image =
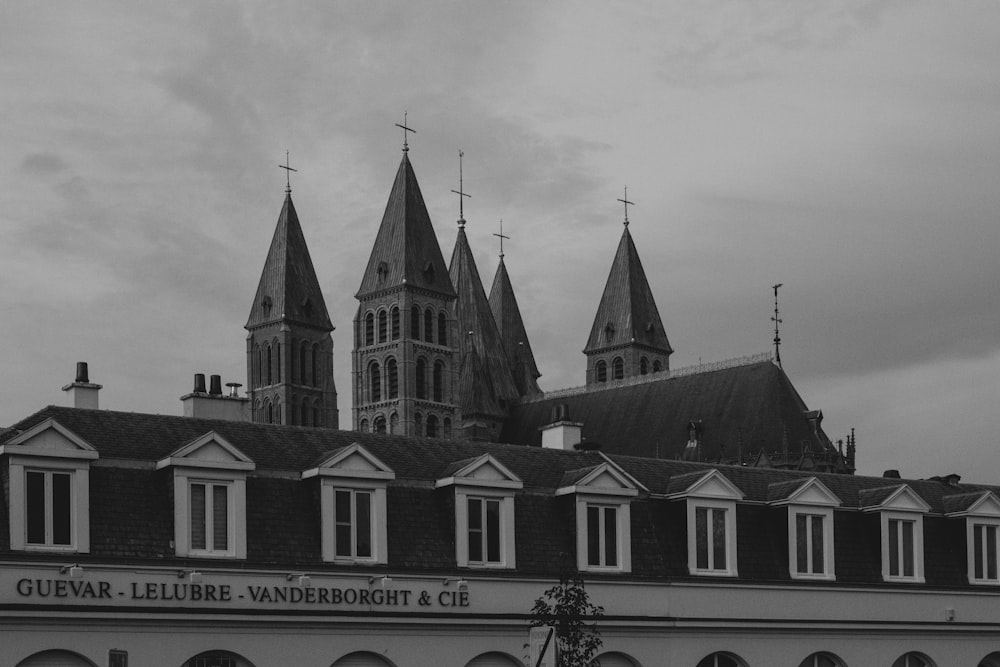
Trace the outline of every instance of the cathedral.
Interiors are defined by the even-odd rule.
[[[627,201],[623,232],[584,348],[586,385],[544,393],[537,384],[540,373],[502,254],[488,296],[466,235],[462,210],[450,263],[446,265],[404,141],[402,156],[356,297],[359,305],[353,322],[351,429],[355,431],[537,446],[558,440],[562,446],[649,457],[845,473],[854,471],[854,438],[836,446],[821,428],[822,412],[808,409],[775,358],[766,355],[671,371],[669,359],[673,351],[629,228]],[[252,422],[339,428],[340,419],[334,380],[333,328],[288,187],[247,323],[247,394]]]

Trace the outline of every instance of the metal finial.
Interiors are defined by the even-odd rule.
[[[403,129],[404,133],[403,151],[404,153],[408,152],[407,132],[414,133],[415,135],[415,131],[407,126],[407,111],[404,111],[404,124],[394,124],[399,128]]]
[[[782,285],[781,283],[773,285],[775,306],[774,309],[774,314],[771,318],[775,325],[775,335],[773,341],[775,349],[775,359],[780,369],[782,366],[780,356],[780,345],[779,326],[782,322],[779,316],[778,297],[778,290]]]
[[[286,194],[291,194],[290,179],[290,172],[297,172],[297,169],[291,168],[289,165],[289,151],[286,150],[286,164],[283,165],[279,164],[278,166],[286,170]]]
[[[492,234],[500,239],[500,249],[499,258],[504,259],[503,242],[506,238],[509,241],[510,237],[503,234],[502,217],[499,222],[500,232]]]
[[[624,222],[623,224],[627,227],[629,225],[628,212],[628,205],[635,205],[635,203],[628,200],[627,195],[627,185],[624,189],[625,193],[624,199],[620,198],[616,200],[624,204],[625,211]]]
[[[459,227],[464,229],[465,224],[466,222],[464,218],[464,198],[471,198],[471,196],[463,191],[463,174],[462,159],[464,156],[464,152],[459,149],[460,173],[460,185],[459,190],[451,190],[451,192],[459,195],[460,211],[460,216],[458,222]]]

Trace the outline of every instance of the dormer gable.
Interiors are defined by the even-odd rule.
[[[943,501],[946,515],[950,517],[981,517],[1000,518],[1000,498],[992,491],[979,491],[970,493],[944,496]]]
[[[487,453],[475,458],[462,460],[448,466],[442,476],[435,483],[435,489],[453,485],[465,485],[506,489],[523,489],[523,481],[505,466],[491,454]]]
[[[67,459],[94,460],[99,458],[98,452],[90,443],[65,427],[53,418],[49,418],[0,445],[0,455],[44,457]]]
[[[701,498],[736,501],[743,500],[746,494],[717,469],[711,469],[704,472],[689,473],[671,478],[668,484],[668,490],[666,497],[671,499],[690,498]]]
[[[786,482],[773,483],[768,486],[768,503],[774,506],[797,505],[804,505],[822,507],[838,507],[842,505],[840,498],[819,480],[815,477],[811,477],[803,481],[797,480]]]
[[[579,493],[634,497],[638,495],[639,490],[648,491],[643,485],[612,461],[606,460],[595,466],[567,471],[563,476],[560,486],[555,492],[556,496]]]
[[[238,471],[250,471],[255,469],[255,463],[230,442],[213,430],[206,433],[180,447],[167,456],[157,461],[156,468],[160,469],[172,466],[194,468],[205,468]]]
[[[930,506],[907,484],[894,486],[865,489],[859,492],[859,503],[861,510],[867,512],[884,511],[926,513],[930,511]]]
[[[335,477],[377,480],[395,480],[395,474],[392,469],[360,444],[356,442],[348,446],[334,451],[328,455],[315,467],[302,472],[302,479],[314,477]]]

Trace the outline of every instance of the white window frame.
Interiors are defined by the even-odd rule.
[[[209,470],[202,468],[186,468],[174,467],[174,497],[175,551],[178,556],[217,558],[245,559],[247,547],[246,524],[246,489],[245,474],[239,471]],[[193,529],[192,520],[192,509],[190,505],[191,487],[196,484],[211,486],[226,486],[228,490],[228,521],[227,550],[217,550],[212,547],[211,536],[208,532],[209,495],[206,491],[206,549],[195,549],[191,541]]]
[[[918,512],[898,511],[887,511],[881,511],[881,546],[883,573],[883,581],[890,582],[924,583],[924,576],[923,514]],[[897,550],[895,554],[890,553],[890,526],[895,522],[911,522],[913,526],[913,562],[914,570],[912,575],[903,574],[905,560],[903,550],[905,546],[902,539],[897,539]],[[900,570],[899,574],[890,574],[893,557],[897,560]]]
[[[511,569],[515,567],[516,560],[515,551],[515,527],[514,508],[515,498],[512,490],[461,485],[457,485],[455,490],[456,530],[456,559],[458,567],[480,568]],[[486,501],[499,501],[500,514],[499,519],[499,561],[490,561],[486,559],[486,533],[484,524],[483,537],[483,560],[474,560],[470,558],[469,540],[470,536],[468,507],[469,501],[476,499]]]
[[[834,554],[834,515],[832,507],[822,507],[810,505],[788,505],[788,532],[789,574],[794,579],[831,581],[835,579]],[[823,545],[823,552],[822,561],[824,570],[820,573],[812,572],[802,572],[798,570],[798,516],[815,517],[821,517],[822,521]],[[807,551],[807,562],[810,570],[813,562],[812,543],[811,537],[812,522],[807,520],[807,533],[805,540]]]
[[[966,519],[967,523],[967,554],[968,580],[970,584],[995,586],[1000,585],[1000,518],[969,515]],[[984,566],[983,571],[984,576],[976,577],[975,563],[976,549],[975,530],[977,526],[983,528],[984,538],[981,546]],[[989,558],[990,554],[987,544],[987,530],[993,528],[992,551],[994,576],[989,578]]]
[[[12,549],[22,549],[26,551],[80,552],[79,543],[82,531],[80,526],[82,507],[86,507],[89,514],[88,500],[81,498],[81,485],[88,476],[86,469],[82,473],[76,465],[51,460],[43,463],[32,461],[23,465],[11,466],[18,468],[11,476],[12,497],[21,499],[18,504],[19,520],[23,528],[18,530],[20,539],[17,546],[12,543]],[[44,520],[44,542],[28,542],[28,476],[31,472],[44,475],[44,493],[46,505]],[[55,544],[53,535],[54,509],[51,505],[52,497],[52,475],[68,475],[70,487],[69,494],[69,541],[65,544]],[[17,475],[19,489],[15,492],[14,475]],[[12,514],[15,508],[11,506]]]
[[[231,558],[236,556],[236,513],[234,499],[234,490],[235,484],[233,480],[225,480],[202,478],[187,478],[187,494],[188,510],[187,519],[188,541],[188,555],[198,557],[227,557]],[[194,546],[194,533],[195,525],[191,500],[195,486],[201,486],[205,488],[204,504],[205,502],[204,533],[205,544],[204,548],[198,548]],[[226,504],[227,523],[225,532],[226,542],[226,549],[218,549],[214,546],[218,532],[214,523],[215,513],[214,508],[216,487],[225,489],[227,499]]]
[[[630,538],[626,539],[628,532],[625,527],[630,520],[630,503],[612,503],[606,498],[590,498],[584,496],[577,499],[577,507],[578,535],[582,535],[578,549],[580,559],[585,565],[586,570],[595,572],[608,571],[615,572],[630,571],[631,567]],[[609,509],[614,511],[616,524],[614,551],[617,562],[611,566],[606,563],[607,544],[606,539],[606,513]],[[598,510],[599,523],[598,545],[599,563],[591,563],[589,558],[590,536],[589,514],[591,509]]]
[[[358,479],[339,477],[323,477],[321,484],[322,523],[321,536],[322,559],[327,562],[368,565],[383,564],[387,562],[387,495],[385,482],[373,479]],[[337,555],[335,497],[338,492],[351,492],[352,504],[351,524],[352,530],[351,555]],[[357,556],[357,519],[355,498],[358,493],[369,493],[371,498],[369,524],[371,552],[370,556]]]
[[[738,576],[737,564],[736,501],[702,498],[687,498],[688,548],[689,572],[694,575],[705,576],[732,577]],[[698,566],[697,524],[696,519],[698,509],[715,510],[724,510],[726,543],[725,547],[725,563],[723,567],[713,567],[713,552],[711,540],[713,533],[710,520],[706,523],[709,564],[709,568],[702,568]]]

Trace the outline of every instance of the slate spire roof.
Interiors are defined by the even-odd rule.
[[[460,226],[450,265],[450,276],[458,296],[455,306],[455,313],[458,324],[460,356],[464,364],[472,345],[482,358],[483,374],[479,381],[492,383],[494,397],[503,402],[514,400],[519,395],[510,372],[510,367],[499,332],[463,227]],[[465,401],[472,397],[462,396],[462,411],[466,411]]]
[[[327,331],[334,330],[291,197],[290,190],[286,190],[286,194],[245,329],[251,329],[274,322],[289,321]]]
[[[404,152],[389,196],[384,214],[357,296],[361,298],[367,295],[403,285],[428,290],[449,297],[455,295],[441,251],[414,172],[406,152]]]
[[[512,375],[519,394],[523,396],[542,393],[536,381],[541,375],[537,367],[518,305],[502,255],[501,255],[489,297],[489,303],[500,335],[501,341],[509,361]]]
[[[643,268],[627,225],[620,241],[584,352],[587,353],[624,344],[635,344],[670,353],[674,352],[669,343]],[[613,337],[607,335],[609,329],[613,332]]]

